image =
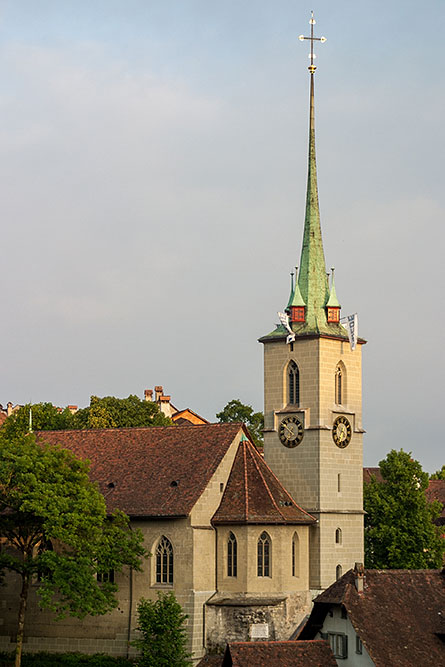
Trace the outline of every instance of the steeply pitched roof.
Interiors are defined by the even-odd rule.
[[[314,641],[291,641],[231,643],[227,646],[221,667],[257,667],[261,666],[274,667],[336,667],[337,663],[328,643],[322,640]]]
[[[445,644],[442,638],[445,630],[443,623],[445,614],[445,571],[433,570],[365,570],[364,593],[358,593],[354,583],[354,573],[352,569],[315,599],[315,604],[307,624],[300,636],[301,640],[315,636],[332,604],[344,606],[350,620],[376,667],[386,667],[390,665],[400,667],[416,666],[429,667],[436,667],[445,663]]]
[[[39,440],[59,445],[70,450],[81,459],[89,459],[91,463],[90,478],[99,483],[100,489],[106,499],[109,510],[119,508],[131,516],[163,517],[184,516],[188,515],[204,490],[219,464],[237,435],[242,436],[242,424],[217,424],[144,428],[104,429],[40,432],[37,436]]]
[[[316,521],[313,517],[298,506],[290,495],[284,488],[250,441],[243,439],[239,444],[230,475],[220,505],[212,519],[212,523],[217,524],[250,523],[289,524],[311,524]]]

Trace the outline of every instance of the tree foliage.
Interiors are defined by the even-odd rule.
[[[430,479],[435,480],[445,480],[445,465],[443,465],[441,469],[437,471],[430,476]]]
[[[216,417],[220,423],[239,422],[245,423],[256,445],[262,448],[264,441],[263,436],[264,420],[264,416],[262,412],[254,412],[252,406],[243,404],[239,399],[234,399],[227,403],[223,410],[216,415]]]
[[[11,441],[2,434],[0,440],[0,570],[10,569],[21,577],[21,588],[18,621],[16,666],[20,665],[23,631],[29,586],[32,579],[39,579],[38,596],[40,605],[53,611],[60,617],[71,615],[81,618],[88,614],[103,614],[117,606],[116,585],[110,582],[98,583],[97,574],[123,570],[124,565],[140,570],[142,558],[145,554],[141,533],[130,529],[128,517],[118,510],[108,517],[104,499],[88,476],[88,464],[75,458],[71,452],[57,447],[37,443],[31,433]]]
[[[379,465],[384,482],[378,482],[374,476],[369,483],[364,485],[365,533],[365,563],[368,568],[389,569],[424,569],[441,567],[445,546],[445,541],[434,521],[440,515],[441,505],[436,501],[430,504],[426,498],[425,491],[428,485],[428,474],[422,471],[420,463],[412,459],[410,453],[392,450]]]
[[[88,428],[139,427],[162,426],[169,425],[173,422],[160,411],[158,406],[155,402],[142,400],[134,394],[125,399],[110,397],[101,397],[91,396],[89,407],[80,410],[72,416],[72,428]]]
[[[4,433],[8,438],[14,438],[27,433],[30,429],[30,410],[32,415],[32,431],[75,429],[100,428],[165,426],[173,423],[162,413],[155,402],[144,401],[135,395],[131,395],[127,398],[103,397],[91,396],[90,405],[72,414],[68,408],[62,410],[49,403],[26,404],[6,419],[0,431]]]
[[[192,664],[186,649],[187,638],[185,627],[186,615],[172,593],[159,593],[156,601],[141,599],[138,605],[138,630],[141,634],[140,639],[135,640],[134,644],[140,651],[140,657],[137,662],[137,667],[187,667]]]
[[[21,407],[15,412],[8,416],[2,426],[1,431],[8,438],[14,438],[29,432],[31,425],[33,430],[59,430],[71,428],[72,416],[68,408],[61,410],[48,402],[33,404],[27,404]]]

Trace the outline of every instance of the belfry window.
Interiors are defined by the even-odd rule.
[[[335,403],[339,405],[343,403],[343,372],[341,367],[337,365],[335,376]]]
[[[171,542],[164,536],[162,536],[156,550],[156,583],[167,584],[173,584],[173,550]]]
[[[235,535],[230,531],[227,544],[227,573],[229,577],[237,577],[237,541]]]
[[[258,540],[257,551],[257,575],[260,577],[269,577],[271,569],[271,543],[270,538],[266,532],[263,532],[260,536]]]
[[[291,361],[288,366],[288,403],[294,405],[299,405],[300,399],[299,374],[299,370],[298,367],[294,361]]]

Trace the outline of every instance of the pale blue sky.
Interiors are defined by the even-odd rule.
[[[90,394],[126,396],[161,383],[179,408],[188,406],[211,419],[233,396],[262,409],[262,350],[256,338],[271,330],[288,297],[289,270],[299,260],[304,210],[308,113],[307,45],[298,42],[298,34],[308,34],[310,9],[315,9],[317,32],[329,40],[317,49],[316,114],[320,201],[326,260],[336,267],[337,292],[345,314],[358,310],[361,334],[370,341],[364,349],[365,464],[374,465],[393,447],[411,450],[429,471],[443,465],[442,388],[445,366],[442,344],[444,327],[443,262],[445,194],[442,159],[445,141],[444,47],[445,7],[443,1],[324,1],[102,0],[50,2],[18,0],[0,3],[0,162],[3,260],[0,267],[3,302],[1,403],[49,400],[57,404],[88,404]]]

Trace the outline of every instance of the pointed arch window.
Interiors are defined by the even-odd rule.
[[[260,577],[267,577],[271,576],[271,541],[269,536],[266,532],[262,532],[258,540],[257,549],[257,575]]]
[[[293,361],[291,361],[288,366],[288,403],[294,405],[299,405],[300,401],[300,393],[299,370],[297,364]]]
[[[297,533],[294,534],[292,541],[292,577],[299,577],[300,561],[300,550],[299,539]]]
[[[156,583],[167,584],[173,584],[173,550],[171,542],[164,536],[162,536],[158,544],[156,551]]]
[[[343,370],[339,364],[336,369],[335,376],[335,403],[339,405],[344,403],[343,402],[344,385],[344,381]]]
[[[339,528],[337,528],[335,532],[335,543],[340,545],[341,543],[342,545],[342,530]]]
[[[336,580],[339,580],[342,576],[342,567],[339,563],[336,567]]]
[[[230,532],[228,537],[227,546],[227,573],[229,577],[237,577],[237,541],[235,536],[233,532]]]

